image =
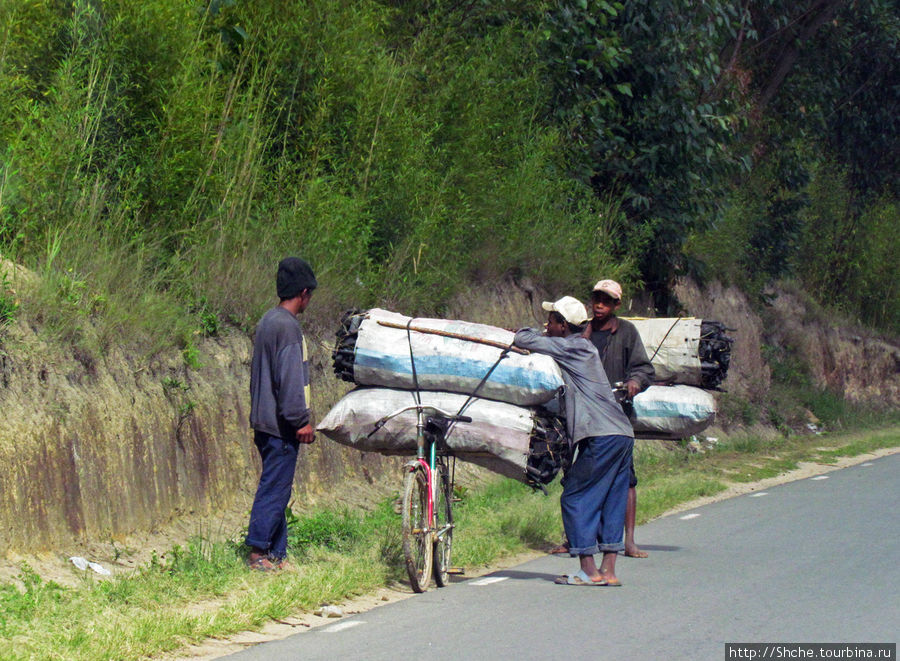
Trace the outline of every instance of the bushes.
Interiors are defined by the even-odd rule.
[[[562,157],[562,135],[534,120],[546,94],[535,44],[541,38],[525,10],[473,18],[452,6],[418,17],[414,25],[395,22],[396,10],[373,3],[213,3],[203,12],[175,0],[137,4],[124,2],[30,5],[5,12],[6,42],[16,44],[0,69],[0,88],[11,92],[0,123],[0,248],[47,277],[42,297],[26,305],[70,340],[98,334],[95,346],[102,350],[107,338],[126,337],[147,347],[183,344],[192,327],[208,325],[210,313],[248,328],[271,302],[274,265],[283,254],[304,254],[320,273],[322,311],[381,302],[417,312],[437,312],[462,285],[526,271],[554,289],[578,287],[600,270],[630,280],[639,246],[610,258],[609,223],[623,227],[615,202],[597,204],[590,190],[569,180]],[[68,274],[81,288],[72,304],[54,305]],[[202,299],[205,320],[190,317]]]
[[[733,191],[722,217],[714,229],[692,234],[687,246],[688,254],[706,264],[710,275],[740,286],[753,296],[761,297],[769,284],[781,278],[796,277],[804,288],[823,306],[857,318],[865,323],[893,332],[900,332],[900,266],[894,256],[897,249],[896,220],[900,211],[895,201],[887,197],[862,198],[850,188],[847,176],[832,163],[798,159],[793,155],[781,152],[762,164]]]
[[[696,8],[681,0],[656,4],[432,3],[426,9],[374,2],[216,2],[196,6],[175,0],[58,3],[40,0],[3,5],[0,30],[0,250],[58,279],[70,270],[102,304],[89,314],[101,335],[151,338],[152,346],[183,342],[183,316],[204,297],[209,312],[246,327],[272,302],[271,273],[279,256],[301,253],[318,269],[327,310],[379,302],[418,313],[439,312],[459,287],[525,272],[553,291],[575,290],[600,272],[634,283],[639,265],[660,286],[682,260],[680,245],[688,230],[702,222],[748,143],[731,148],[746,103],[738,69],[725,70],[712,54],[744,28],[747,18],[732,2]],[[778,165],[768,165],[735,197],[716,235],[730,238],[711,260],[742,281],[743,271],[781,273],[812,224],[803,215],[805,187],[790,184]],[[896,323],[896,292],[879,297],[877,283],[898,281],[887,247],[880,253],[840,253],[865,297],[858,312],[887,325]],[[878,207],[853,206],[859,235],[886,236],[895,208],[890,198]],[[118,285],[126,268],[144,288],[127,297]],[[145,296],[160,314],[140,314]],[[814,171],[819,154],[800,163]],[[812,283],[816,269],[802,266]]]
[[[859,199],[849,186],[846,177],[832,168],[821,167],[810,186],[811,204],[804,214],[803,250],[797,257],[798,272],[810,292],[823,304],[857,317],[870,324],[895,332],[900,332],[900,263],[896,260],[898,204],[884,197],[867,202]]]
[[[4,272],[0,272],[0,328],[14,320],[19,304],[11,287],[7,274]]]

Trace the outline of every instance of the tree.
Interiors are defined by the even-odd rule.
[[[749,16],[737,2],[723,1],[698,3],[687,0],[646,0],[624,3],[595,0],[562,1],[547,17],[546,55],[555,87],[552,113],[569,130],[575,175],[590,182],[598,194],[624,197],[633,232],[620,238],[626,245],[636,233],[652,232],[652,238],[642,264],[643,279],[657,295],[657,304],[665,304],[669,281],[679,265],[680,246],[691,229],[708,217],[734,171],[750,162],[733,149],[744,103],[733,71],[722,67],[728,44],[742,37]]]

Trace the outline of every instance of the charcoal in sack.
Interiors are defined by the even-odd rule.
[[[532,434],[526,466],[526,481],[531,485],[537,488],[550,483],[560,471],[567,472],[571,465],[572,459],[572,448],[567,437],[565,423],[563,419],[539,408],[535,413],[535,433]]]
[[[546,479],[551,468],[552,457],[541,463],[538,476],[527,470],[531,448],[537,443],[536,452],[542,458],[553,453],[559,454],[559,439],[550,435],[554,429],[562,429],[550,419],[535,410],[506,403],[445,392],[424,391],[419,393],[422,404],[436,407],[450,413],[457,413],[466,404],[463,414],[472,418],[472,423],[454,423],[447,438],[447,447],[459,459],[482,466],[496,473],[528,483],[539,477]],[[387,415],[407,406],[417,405],[416,395],[413,391],[375,387],[359,387],[349,392],[330,410],[319,424],[317,430],[332,440],[365,452],[375,452],[386,455],[413,456],[416,451],[416,410],[407,411],[389,420],[376,431],[376,424]]]
[[[671,439],[686,438],[705,429],[714,422],[716,413],[716,403],[713,394],[699,388],[685,385],[672,385],[670,386],[652,386],[637,395],[633,399],[633,414],[632,423],[636,435],[640,437]]]
[[[408,317],[381,309],[345,314],[332,356],[335,374],[344,380],[363,385],[462,393],[523,406],[539,405],[552,399],[563,385],[562,373],[550,356],[505,349],[513,342],[514,333],[494,326],[462,321]]]
[[[636,327],[656,373],[655,381],[696,386],[708,389],[717,389],[726,376],[730,361],[731,347],[734,340],[725,334],[727,329],[721,322],[691,318],[629,318]]]

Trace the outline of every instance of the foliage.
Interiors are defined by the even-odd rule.
[[[812,293],[822,302],[874,325],[896,332],[900,331],[900,264],[897,259],[897,222],[900,212],[896,200],[882,198],[861,209],[856,202],[856,194],[849,184],[847,177],[830,169],[821,168],[810,187],[811,204],[803,215],[802,241],[804,249],[797,257],[798,272]]]
[[[747,17],[739,4],[729,1],[701,3],[679,0],[620,3],[601,0],[562,2],[548,15],[546,51],[555,85],[552,110],[571,135],[577,175],[601,192],[625,196],[627,213],[635,228],[651,228],[653,240],[642,255],[642,272],[652,289],[663,291],[678,261],[679,248],[688,231],[709,215],[725,182],[740,163],[750,163],[730,147],[741,120],[742,100],[733,70],[722,66],[717,55],[743,28]],[[631,236],[626,232],[620,239],[627,246]]]
[[[356,3],[217,0],[211,3],[29,0],[0,8],[0,250],[41,274],[46,283],[24,309],[57,336],[99,353],[121,338],[150,352],[167,345],[189,350],[195,331],[216,336],[227,322],[248,330],[272,299],[271,272],[279,256],[299,253],[311,260],[319,275],[321,314],[379,303],[418,313],[439,313],[462,287],[526,274],[549,290],[581,291],[593,272],[650,285],[661,304],[672,275],[718,250],[711,239],[702,250],[682,251],[686,237],[727,235],[742,259],[724,270],[750,272],[750,288],[799,268],[812,282],[854,279],[868,283],[891,274],[887,266],[875,275],[844,250],[826,275],[813,273],[798,256],[809,231],[806,177],[839,172],[861,244],[884,225],[869,219],[888,212],[896,197],[896,74],[897,18],[885,0],[861,0],[845,7],[832,0],[691,3],[686,0],[431,1],[417,5],[390,0]],[[859,313],[891,325],[893,298],[881,306],[869,296]]]
[[[832,0],[806,0],[799,2],[780,0],[757,0],[750,4],[756,38],[740,55],[746,66],[755,71],[754,86],[758,92],[758,109],[764,109],[775,119],[780,130],[788,130],[825,150],[846,168],[851,187],[861,194],[888,192],[896,197],[900,134],[898,74],[898,39],[900,35],[900,21],[895,4],[889,0],[859,0],[849,3]]]
[[[15,317],[19,304],[12,289],[7,275],[4,272],[0,278],[0,327],[12,322]]]
[[[382,302],[419,311],[437,311],[468,281],[494,280],[526,272],[551,288],[583,288],[586,272],[608,271],[629,280],[642,244],[612,254],[609,230],[622,223],[615,198],[595,200],[591,189],[568,178],[561,132],[536,120],[546,96],[536,25],[540,12],[524,4],[468,7],[439,3],[427,11],[373,4],[212,2],[204,11],[175,0],[140,2],[37,2],[5,7],[1,34],[10,46],[0,69],[0,86],[8,92],[0,124],[0,244],[18,260],[37,269],[53,282],[29,311],[46,319],[60,336],[104,352],[111,337],[130,338],[142,346],[179,345],[190,353],[192,331],[216,335],[223,319],[249,328],[271,299],[271,273],[278,256],[301,252],[318,270],[323,310]],[[47,300],[69,272],[76,275],[61,307]],[[91,297],[103,302],[94,314],[78,316]]]
[[[897,251],[897,234],[888,228],[897,219],[896,190],[900,136],[897,107],[900,97],[896,69],[900,21],[889,3],[867,0],[849,4],[823,0],[798,3],[769,0],[751,3],[753,38],[734,54],[755,75],[751,86],[756,96],[756,119],[751,130],[755,161],[753,173],[736,181],[722,215],[711,229],[693,233],[687,253],[707,264],[713,276],[724,276],[758,295],[772,280],[795,275],[821,303],[880,327],[896,331],[898,309],[896,260],[888,256]],[[834,298],[835,291],[853,291],[853,295]]]

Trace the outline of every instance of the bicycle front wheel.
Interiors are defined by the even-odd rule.
[[[435,581],[438,587],[443,587],[449,584],[449,572],[451,565],[451,559],[453,532],[453,524],[451,504],[452,488],[447,468],[442,462],[436,466],[432,477],[436,484],[436,496],[434,505],[435,519],[434,544],[433,560]]]
[[[407,569],[412,589],[418,593],[426,591],[431,577],[433,556],[432,537],[433,537],[428,518],[428,503],[429,497],[427,479],[424,468],[420,465],[408,467],[405,479],[404,488],[402,518],[402,545]]]

